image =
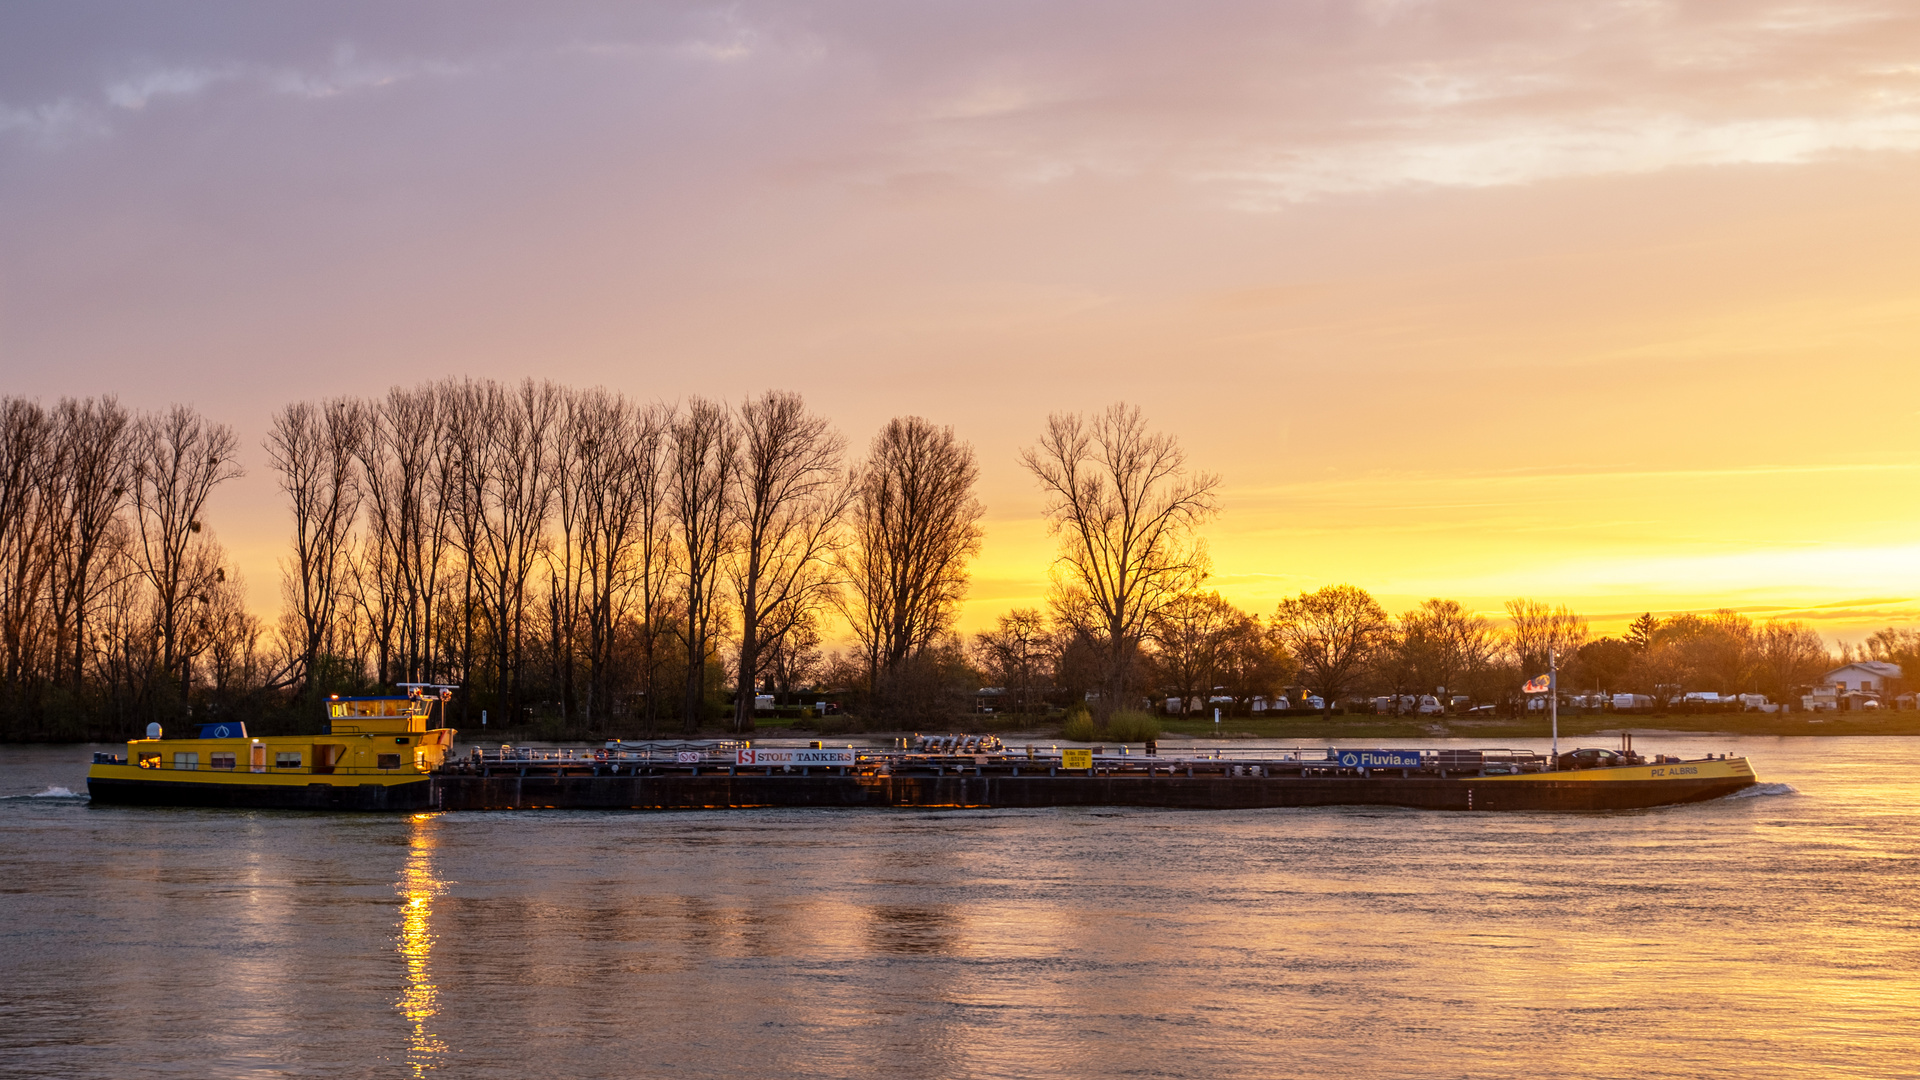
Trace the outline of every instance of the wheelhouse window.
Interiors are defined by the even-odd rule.
[[[199,756],[197,752],[175,752],[173,756],[173,768],[177,770],[197,770]]]
[[[236,754],[229,752],[212,752],[209,757],[210,768],[218,770],[233,770],[236,765]]]
[[[394,769],[400,766],[401,757],[397,754],[379,754],[377,757],[377,768],[384,769]]]
[[[302,754],[297,751],[277,751],[275,757],[275,768],[299,768],[302,764]]]

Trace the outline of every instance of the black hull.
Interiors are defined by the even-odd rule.
[[[1235,809],[1347,806],[1387,806],[1434,810],[1584,812],[1638,809],[1718,798],[1754,784],[1751,778],[1672,779],[1644,781],[1500,780],[1456,778],[1071,776],[843,776],[715,775],[596,776],[445,776],[434,778],[432,810],[601,809],[681,810],[759,807],[1038,808],[1070,806]]]
[[[333,785],[266,785],[89,778],[88,787],[93,803],[123,805],[346,811],[399,811],[427,809],[431,803],[431,779],[399,784]]]

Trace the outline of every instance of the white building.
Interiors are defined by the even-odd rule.
[[[1829,671],[1823,678],[1824,685],[1838,692],[1856,691],[1878,695],[1884,694],[1888,680],[1899,680],[1902,676],[1902,670],[1897,664],[1881,661],[1860,661]]]

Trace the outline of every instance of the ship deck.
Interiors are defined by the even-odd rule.
[[[606,752],[557,750],[492,752],[446,762],[433,776],[431,807],[450,810],[565,808],[701,809],[759,807],[899,807],[904,808],[1116,806],[1212,809],[1370,805],[1466,811],[1519,810],[1586,812],[1643,808],[1717,798],[1757,782],[1745,758],[1665,759],[1634,765],[1555,771],[1541,755],[1523,751],[1395,751],[1375,760],[1409,762],[1395,767],[1361,763],[1377,752],[1329,753],[1325,748],[1156,755],[1088,752],[1077,759],[1059,751],[919,752],[903,749],[797,752],[829,764],[754,763],[756,756],[735,751],[643,748]],[[784,751],[762,751],[756,757],[787,757]]]

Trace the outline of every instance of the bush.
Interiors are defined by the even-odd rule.
[[[1085,742],[1095,741],[1100,734],[1089,711],[1083,706],[1077,705],[1067,710],[1062,733],[1063,738],[1070,741]]]
[[[1109,719],[1106,731],[1107,737],[1120,742],[1143,742],[1157,739],[1161,733],[1160,722],[1152,714],[1139,711],[1122,711],[1114,713]]]

